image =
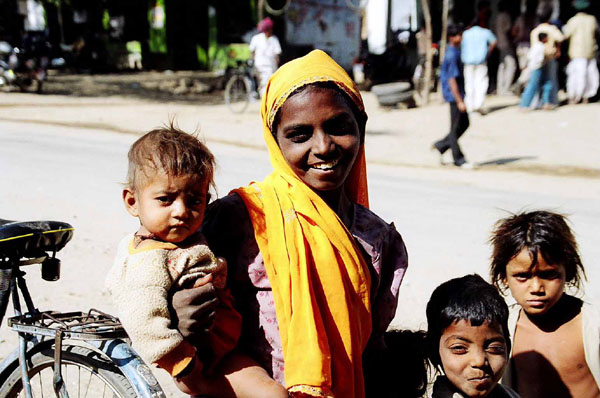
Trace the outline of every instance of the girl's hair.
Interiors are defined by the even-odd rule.
[[[142,188],[152,177],[156,172],[161,172],[171,176],[192,175],[197,175],[208,181],[209,187],[214,187],[214,180],[215,158],[208,148],[195,136],[184,132],[175,127],[172,120],[169,125],[148,132],[132,144],[128,154],[128,161],[127,186],[134,190]]]
[[[352,111],[358,124],[361,136],[364,140],[365,129],[367,118],[367,116],[365,112],[359,110],[358,106],[354,102],[337,84],[332,81],[325,81],[321,82],[317,82],[308,84],[300,87],[293,91],[287,98],[288,99],[295,95],[300,93],[309,88],[329,89],[334,91],[338,97],[344,100],[348,105]],[[281,117],[281,106],[277,112],[273,121],[271,131],[274,138],[277,139],[277,130]]]
[[[547,211],[534,211],[515,214],[496,222],[490,241],[493,247],[493,251],[490,271],[492,283],[501,290],[505,289],[506,271],[507,264],[524,249],[528,251],[532,260],[531,267],[535,267],[539,253],[548,264],[564,266],[566,274],[566,282],[576,288],[580,288],[581,279],[585,277],[585,271],[578,250],[577,244],[573,234],[568,225],[566,219],[563,215]]]
[[[496,288],[484,280],[479,275],[473,274],[450,280],[439,285],[434,291],[427,305],[426,311],[428,327],[427,334],[427,356],[434,367],[442,367],[439,351],[440,338],[445,330],[454,323],[462,320],[469,321],[472,326],[480,326],[485,322],[501,326],[508,352],[510,352],[510,334],[508,328],[508,306]]]

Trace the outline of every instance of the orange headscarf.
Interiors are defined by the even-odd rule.
[[[261,106],[264,136],[274,170],[265,180],[236,190],[246,204],[273,292],[285,363],[285,381],[289,392],[298,391],[316,397],[364,398],[364,384],[362,370],[362,354],[371,332],[370,277],[368,268],[351,234],[333,210],[295,174],[285,160],[271,132],[272,124],[276,114],[292,92],[308,84],[327,81],[335,83],[356,105],[360,112],[364,112],[364,106],[358,90],[346,72],[322,51],[316,50],[307,55],[283,65],[269,80]],[[368,199],[364,148],[361,144],[359,155],[344,186],[351,201],[368,207]]]

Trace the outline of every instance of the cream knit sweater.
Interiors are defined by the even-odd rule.
[[[213,283],[216,288],[224,288],[226,280],[226,264],[218,262],[199,233],[193,243],[181,247],[172,243],[162,242],[153,242],[140,249],[133,248],[134,235],[130,234],[125,237],[119,245],[115,261],[106,279],[106,286],[110,292],[118,311],[118,315],[136,350],[144,360],[155,364],[166,369],[173,374],[174,369],[181,370],[177,363],[183,361],[187,364],[191,359],[169,357],[167,365],[160,361],[176,349],[176,356],[190,356],[190,351],[195,354],[195,349],[185,341],[177,329],[172,329],[168,304],[168,297],[171,287],[191,287],[196,279],[213,273]]]

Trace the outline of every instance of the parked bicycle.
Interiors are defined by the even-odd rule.
[[[229,77],[225,86],[225,101],[230,110],[235,113],[241,113],[245,111],[249,103],[260,98],[260,94],[258,91],[258,82],[251,61],[238,61],[238,66],[228,71]]]
[[[72,238],[74,228],[67,223],[51,221],[17,222],[0,219],[0,325],[3,319],[11,296],[15,315],[7,320],[7,325],[19,335],[19,347],[0,364],[0,398],[76,397],[163,398],[165,394],[148,366],[131,347],[125,331],[117,318],[98,310],[91,309],[87,312],[73,312],[39,311],[34,304],[27,287],[22,266],[41,263],[41,277],[47,281],[57,281],[60,276],[60,260],[55,256]],[[23,312],[20,305],[23,300],[28,310]]]

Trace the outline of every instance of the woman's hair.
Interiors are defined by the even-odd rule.
[[[485,281],[478,275],[474,274],[452,279],[443,283],[435,289],[427,305],[426,311],[428,327],[427,334],[427,355],[431,363],[436,367],[442,367],[439,351],[440,338],[445,330],[454,323],[462,320],[469,321],[472,326],[481,326],[485,321],[501,326],[507,347],[507,351],[510,351],[510,334],[508,330],[508,308],[506,303],[495,287]]]
[[[208,181],[209,187],[214,187],[214,180],[215,158],[208,148],[195,136],[184,132],[175,127],[172,120],[169,125],[148,132],[132,144],[128,153],[128,161],[127,186],[133,190],[141,189],[155,173],[161,172],[170,176],[197,175]]]
[[[490,273],[493,284],[501,290],[505,288],[506,270],[507,264],[524,249],[529,252],[531,259],[531,267],[535,267],[539,253],[548,264],[564,266],[566,274],[566,282],[573,287],[579,288],[582,277],[585,278],[585,271],[578,251],[578,247],[574,236],[567,223],[566,219],[563,215],[547,211],[534,211],[519,213],[497,221],[490,239],[493,249]]]
[[[308,87],[333,90],[339,98],[343,99],[348,105],[352,111],[358,124],[361,137],[364,138],[367,116],[365,112],[359,110],[358,106],[354,102],[334,81],[325,81],[321,82],[317,82],[308,84],[300,87],[293,91],[287,98],[288,99],[295,95],[305,91]],[[277,129],[280,122],[281,114],[281,106],[277,112],[273,120],[271,131],[274,138],[277,139]]]

